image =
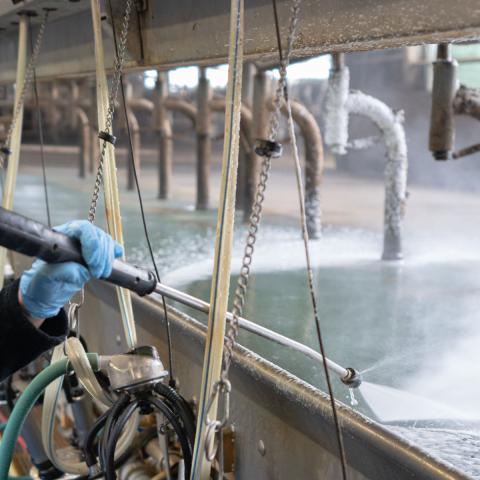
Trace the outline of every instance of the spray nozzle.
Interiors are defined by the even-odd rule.
[[[350,367],[345,370],[347,370],[347,374],[343,377],[341,379],[342,382],[346,385],[351,388],[357,388],[361,385],[362,381],[362,377],[360,373],[353,368]]]

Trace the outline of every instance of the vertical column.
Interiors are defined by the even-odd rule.
[[[76,129],[80,130],[79,141],[79,178],[85,178],[89,162],[90,151],[91,129],[88,117],[84,110],[78,106],[72,110],[74,110]],[[99,139],[95,139],[96,143]]]
[[[172,132],[167,110],[165,106],[165,100],[168,95],[168,72],[158,72],[155,100],[156,123],[155,127],[158,135],[159,155],[159,186],[158,199],[168,199],[170,195],[170,191],[172,171]]]
[[[246,207],[249,208],[246,199],[246,166],[249,162],[249,158],[252,154],[250,146],[252,145],[252,138],[248,138],[251,134],[247,136],[246,131],[242,131],[243,135],[240,144],[237,179],[238,184],[237,187],[236,210],[243,209]],[[251,108],[253,85],[254,65],[251,63],[245,63],[243,67],[242,77],[242,103]]]
[[[75,111],[75,107],[78,106],[80,95],[80,90],[77,81],[73,80],[70,83],[70,108],[66,110],[69,116],[68,121],[70,128],[75,129],[77,126],[77,117]]]
[[[11,135],[11,139],[9,147],[11,151],[8,161],[7,169],[3,193],[2,206],[6,209],[11,210],[13,206],[13,197],[18,170],[19,158],[21,141],[23,124],[23,103],[19,110],[17,118]],[[18,104],[22,101],[21,96],[25,79],[27,60],[28,29],[28,20],[26,15],[21,15],[19,21],[19,29],[18,48],[17,65],[15,89],[15,97],[14,112],[16,111]],[[4,274],[7,252],[5,248],[0,248],[0,288],[3,287]]]
[[[205,67],[200,67],[197,91],[197,116],[196,120],[197,140],[197,158],[196,173],[197,179],[196,210],[207,210],[209,203],[210,167],[211,151],[211,113],[210,109],[211,91]]]
[[[96,169],[99,156],[100,152],[99,150],[98,131],[98,127],[96,107],[96,84],[94,79],[90,79],[90,109],[89,116],[91,120],[91,127],[90,154],[90,158],[88,168],[90,174],[93,174]]]
[[[266,73],[262,70],[258,70],[254,76],[253,89],[253,103],[252,107],[253,127],[253,142],[258,138],[266,138],[268,131],[268,119],[267,98],[268,90]],[[253,202],[258,176],[258,156],[253,152],[247,158],[248,160],[245,165],[245,186],[244,209],[244,221],[248,221],[251,211],[251,207]]]
[[[59,126],[61,113],[59,111],[59,104],[60,94],[59,85],[58,81],[54,80],[51,84],[50,96],[50,100],[49,104],[47,108],[47,117],[50,130],[49,131],[52,138],[55,143],[59,143]]]

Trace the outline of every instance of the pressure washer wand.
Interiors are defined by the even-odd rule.
[[[39,258],[49,263],[60,263],[70,261],[84,264],[79,241],[62,233],[57,232],[38,222],[0,207],[0,246],[31,257]],[[142,296],[154,293],[162,295],[194,309],[208,314],[211,306],[204,301],[156,281],[155,274],[117,259],[113,261],[111,277],[101,279],[118,286],[126,288]],[[317,361],[324,362],[331,371],[338,375],[343,383],[354,388],[361,384],[361,375],[352,368],[344,368],[311,348],[243,318],[238,318],[239,327],[277,343],[301,352],[307,356]],[[232,321],[233,315],[227,311],[227,320]]]

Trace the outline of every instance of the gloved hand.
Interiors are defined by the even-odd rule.
[[[81,245],[82,255],[88,268],[75,262],[68,262],[57,264],[48,264],[41,260],[36,260],[30,269],[22,274],[20,281],[20,288],[21,301],[28,314],[35,318],[47,318],[57,315],[66,302],[92,278],[108,277],[111,273],[113,260],[123,255],[123,247],[113,240],[111,236],[89,222],[84,220],[76,220],[53,228],[57,231],[79,240]]]

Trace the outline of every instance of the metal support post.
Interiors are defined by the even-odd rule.
[[[268,93],[266,73],[262,70],[258,70],[254,77],[252,114],[253,120],[253,132],[254,140],[257,138],[266,138],[268,134],[268,119],[269,111],[267,107],[267,95]],[[248,221],[251,211],[251,207],[253,203],[258,174],[258,163],[259,157],[254,153],[248,156],[248,160],[245,165],[245,186],[244,209],[244,221]]]
[[[245,204],[245,198],[247,194],[246,179],[247,164],[251,161],[249,157],[255,154],[250,146],[253,145],[253,138],[246,138],[243,142],[241,138],[238,168],[238,179],[236,205],[237,210],[242,210],[246,207],[251,208]],[[242,74],[242,101],[244,105],[251,109],[253,90],[253,85],[254,65],[251,63],[245,63]]]
[[[196,170],[197,180],[196,210],[208,210],[209,200],[210,169],[211,149],[211,112],[210,107],[211,91],[208,79],[206,75],[206,68],[202,67],[199,70],[199,77],[197,91],[197,116],[196,120],[197,140],[197,168]]]
[[[170,122],[165,104],[165,100],[168,96],[168,76],[167,72],[158,72],[158,77],[156,87],[156,123],[155,128],[158,133],[159,155],[159,188],[158,199],[168,199],[170,195],[170,191],[172,172],[172,135]]]

